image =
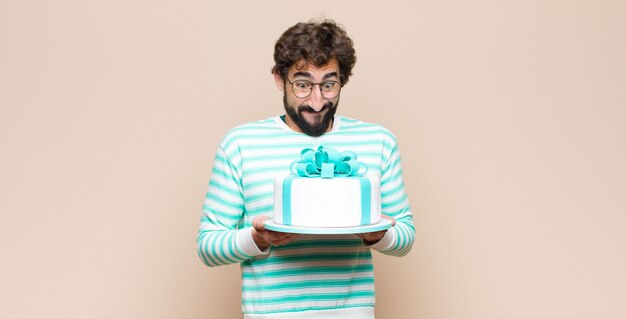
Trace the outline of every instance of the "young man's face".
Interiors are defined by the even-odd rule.
[[[328,84],[332,84],[331,81],[339,82],[339,65],[335,59],[332,59],[325,65],[317,67],[311,63],[299,62],[291,66],[288,72],[286,81],[283,81],[280,75],[275,74],[276,84],[280,90],[284,90],[284,105],[287,115],[286,119],[287,125],[296,131],[304,133],[313,136],[319,136],[331,130],[335,112],[338,104],[339,98],[338,92],[325,92],[323,95],[319,85],[324,85],[328,90]],[[308,81],[311,83],[324,83],[326,84],[313,85],[310,94],[305,97],[298,97],[306,95],[306,93],[299,92],[297,96],[294,92],[292,83],[296,83],[296,88],[301,82],[296,82],[303,80]]]

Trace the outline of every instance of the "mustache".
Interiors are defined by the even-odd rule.
[[[316,111],[311,107],[308,105],[300,105],[298,108],[298,113],[306,112],[313,113],[320,113],[324,111],[333,107],[335,105],[331,102],[326,102],[320,111]]]

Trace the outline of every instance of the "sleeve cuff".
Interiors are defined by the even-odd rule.
[[[245,228],[238,232],[236,240],[238,245],[244,253],[250,256],[267,255],[271,249],[269,247],[262,251],[258,247],[254,241],[251,234],[252,228]]]
[[[366,247],[377,250],[378,251],[385,251],[390,249],[395,242],[396,238],[396,236],[394,227],[391,227],[385,234],[381,240],[380,240],[374,244],[370,245],[366,245]]]

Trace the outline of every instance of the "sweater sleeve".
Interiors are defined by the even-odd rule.
[[[238,226],[243,218],[244,208],[243,193],[240,174],[221,146],[216,153],[215,160],[203,207],[199,231],[197,235],[197,248],[198,254],[204,264],[211,267],[242,262],[256,255],[264,254],[253,242],[251,234],[251,228],[239,228]]]
[[[394,145],[386,159],[381,176],[381,184],[382,214],[392,217],[396,220],[395,226],[389,229],[383,238],[379,242],[369,247],[384,254],[396,256],[404,256],[409,252],[413,244],[415,235],[415,230],[411,211],[402,176],[402,168],[399,150],[397,144]]]

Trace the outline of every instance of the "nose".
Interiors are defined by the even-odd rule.
[[[309,97],[310,103],[309,103],[311,107],[312,108],[317,112],[319,112],[323,107],[326,101],[324,97],[322,96],[321,91],[319,84],[317,84],[313,86],[312,91]]]

